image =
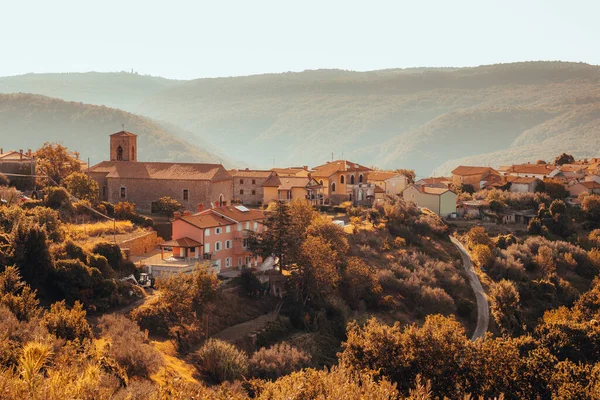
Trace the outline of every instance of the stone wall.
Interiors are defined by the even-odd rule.
[[[150,231],[146,233],[132,239],[127,240],[119,243],[119,247],[122,249],[128,249],[128,255],[131,256],[141,255],[154,250],[159,242],[159,239],[156,231]]]

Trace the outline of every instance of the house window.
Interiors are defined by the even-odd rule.
[[[220,271],[221,265],[221,260],[219,259],[215,261],[214,266],[218,271]]]
[[[188,200],[189,198],[189,194],[188,189],[184,189],[183,192],[183,200]]]
[[[125,187],[121,187],[120,190],[120,197],[122,198],[126,198],[126,189]]]
[[[217,234],[221,234],[222,232],[222,228],[218,227],[214,229],[216,235]]]
[[[359,183],[363,183],[363,176],[361,173],[359,176]]]
[[[334,192],[335,192],[336,186],[335,182],[331,184],[331,191]]]
[[[240,195],[243,195],[244,194],[244,190],[242,190],[244,189],[240,190]]]
[[[248,240],[247,238],[243,238],[242,245],[243,248],[247,248],[248,246]]]
[[[244,180],[242,179],[240,179],[240,184],[243,184],[244,182]]]
[[[231,249],[232,247],[232,241],[230,240],[226,240],[225,243],[225,249]]]
[[[320,185],[323,185],[324,181],[323,183],[323,180],[321,180],[319,181]]]
[[[245,258],[246,264],[250,264],[251,262],[251,258],[250,256],[246,256]]]
[[[258,227],[258,222],[254,222],[253,226],[253,230],[256,231],[257,231]]]
[[[355,177],[356,176],[352,175],[350,177],[350,184],[354,185],[355,183]]]
[[[340,178],[340,183],[343,184],[344,184],[345,179],[344,175],[341,175]]]
[[[226,233],[230,233],[231,229],[231,227],[232,226],[228,225],[226,227]]]
[[[225,267],[227,268],[232,266],[232,259],[228,257],[228,258],[225,259]]]
[[[242,229],[242,224],[240,223],[238,223],[237,228],[238,231],[241,231]]]
[[[252,184],[255,185],[256,184],[256,180],[254,179],[252,179]]]
[[[210,253],[210,243],[205,243],[204,248],[204,252],[206,253]]]
[[[255,195],[256,194],[256,190],[252,190],[252,195]]]
[[[210,236],[210,229],[206,228],[208,229],[205,229],[205,236]]]
[[[248,230],[250,229],[250,222],[246,222],[245,229]]]
[[[241,267],[243,263],[243,261],[242,257],[238,257],[238,261],[237,265]]]
[[[222,243],[220,242],[216,242],[215,245],[215,252],[218,251],[220,251],[222,248]]]

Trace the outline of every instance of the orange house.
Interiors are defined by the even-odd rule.
[[[161,244],[162,248],[171,247],[174,257],[184,259],[210,260],[211,264],[218,271],[244,267],[256,267],[261,260],[252,256],[247,245],[248,231],[262,232],[265,215],[262,211],[249,209],[243,206],[224,206],[207,210],[191,215],[176,215],[172,225],[172,241]]]

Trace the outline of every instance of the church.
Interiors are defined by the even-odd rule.
[[[136,209],[143,212],[151,212],[151,203],[166,195],[176,200],[186,209],[194,212],[199,209],[226,205],[231,202],[232,194],[232,177],[221,164],[153,162],[137,162],[137,135],[125,131],[121,131],[110,135],[110,161],[104,161],[91,167],[88,171],[89,176],[99,184],[99,199],[115,204],[119,202],[128,202],[136,204]]]

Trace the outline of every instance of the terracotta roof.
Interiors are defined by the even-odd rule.
[[[585,171],[587,167],[583,165],[573,164],[565,164],[559,167],[559,168],[561,172],[583,172]]]
[[[506,176],[506,181],[515,184],[529,184],[537,180],[538,180],[538,178],[532,177],[524,177],[510,176]]]
[[[9,151],[0,155],[0,160],[5,161],[15,161],[26,160],[31,161],[32,157],[26,155],[25,153],[21,154],[20,152],[16,151]]]
[[[223,217],[212,213],[207,213],[206,211],[202,213],[187,216],[183,216],[179,219],[190,224],[202,229],[223,226],[236,224],[228,219]]]
[[[600,183],[598,183],[594,181],[583,181],[579,183],[588,189],[600,189]]]
[[[233,170],[228,170],[228,172],[231,176],[236,177],[262,178],[266,178],[270,177],[273,173],[273,171],[269,170],[253,170],[247,169],[241,170],[231,169]]]
[[[261,220],[265,218],[265,213],[260,210],[241,208],[248,211],[243,211],[239,208],[235,206],[223,206],[204,211],[199,214],[208,213],[219,214],[238,222],[241,222],[257,220]]]
[[[328,177],[334,174],[334,173],[342,171],[349,172],[371,171],[371,169],[354,162],[350,162],[346,160],[336,160],[313,168],[316,171],[312,173],[313,176],[318,177]]]
[[[497,171],[490,167],[465,166],[459,166],[451,172],[454,175],[464,176],[479,175],[498,173]]]
[[[110,135],[111,137],[114,136],[123,136],[136,137],[137,135],[130,132],[125,131],[123,130]]]
[[[488,201],[484,200],[466,200],[468,201],[464,201],[460,202],[460,205],[466,206],[477,207],[489,207],[490,203]]]
[[[452,179],[447,177],[430,177],[428,178],[422,178],[415,183],[426,184],[428,185],[441,183],[444,184],[448,184],[452,183]]]
[[[161,247],[183,247],[185,248],[200,247],[203,245],[202,244],[192,239],[187,237],[183,237],[183,238],[173,240],[165,242],[160,244]]]
[[[548,174],[554,170],[553,166],[546,164],[520,164],[518,165],[514,165],[501,167],[501,170],[505,173],[515,173],[536,174]]]
[[[373,181],[383,181],[402,174],[398,173],[399,172],[378,171],[370,171],[368,175],[368,180]]]
[[[265,181],[262,185],[264,187],[279,187],[280,183],[281,185],[280,177],[276,175],[272,175],[270,178]]]
[[[90,168],[90,173],[106,173],[108,178],[154,179],[159,180],[227,180],[232,178],[221,164],[181,163],[149,162],[104,161]]]
[[[308,177],[280,177],[280,182],[279,189],[284,190],[290,190],[293,188],[297,188],[299,187],[304,188],[309,184],[310,180]]]
[[[385,193],[385,190],[379,186],[375,186],[374,192],[377,193]]]
[[[423,192],[427,194],[440,195],[441,195],[447,192],[450,192],[455,193],[450,190],[446,188],[439,188],[433,187],[423,186]]]
[[[312,172],[307,169],[309,168],[299,167],[290,167],[286,168],[273,168],[270,170],[275,172],[279,175],[292,176],[294,176],[298,174]]]

